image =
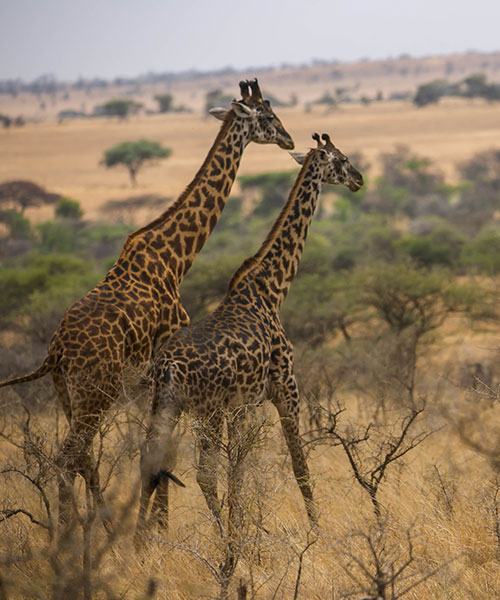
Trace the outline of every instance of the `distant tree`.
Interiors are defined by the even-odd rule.
[[[10,127],[12,123],[12,119],[8,115],[0,114],[0,124],[1,122],[4,128],[8,128]]]
[[[0,184],[0,205],[5,207],[9,206],[13,207],[23,214],[26,208],[37,207],[46,204],[56,204],[61,200],[61,196],[58,194],[46,192],[42,187],[32,182],[24,180],[16,180],[14,181],[8,181]]]
[[[495,221],[495,216],[500,207],[500,149],[491,149],[476,154],[458,166],[460,177],[467,180],[461,188],[458,200],[453,206],[453,219],[465,232],[476,233],[484,226]]]
[[[465,88],[463,95],[467,97],[485,97],[487,93],[488,84],[486,82],[486,75],[483,73],[478,73],[469,76],[463,80]]]
[[[426,83],[419,86],[413,101],[416,106],[421,107],[434,103],[437,103],[441,97],[445,94],[447,83],[441,80],[437,80],[432,82]]]
[[[172,152],[170,148],[166,148],[157,142],[145,139],[135,141],[130,141],[119,144],[105,151],[104,157],[101,162],[107,167],[112,167],[118,165],[123,165],[128,169],[132,186],[136,186],[136,175],[138,171],[143,165],[146,162],[169,157]]]
[[[429,159],[425,157],[413,154],[407,146],[403,145],[396,145],[394,152],[381,154],[380,158],[382,165],[382,177],[384,182],[393,186],[404,188],[416,195],[422,195],[435,191],[436,187],[443,183],[444,179],[442,174],[437,170]]]
[[[137,110],[143,105],[130,99],[114,99],[107,102],[101,107],[102,113],[106,116],[116,116],[121,119],[125,119],[128,115],[138,111]]]
[[[171,94],[161,94],[163,95],[159,95],[155,96],[155,100],[157,101],[159,105],[159,109],[161,113],[166,113],[171,111],[172,109],[173,97]]]
[[[475,154],[473,157],[459,165],[459,170],[462,176],[475,183],[486,183],[492,186],[495,190],[500,190],[500,149],[491,149]]]
[[[500,84],[487,83],[485,73],[477,73],[471,75],[456,83],[449,83],[445,80],[436,80],[420,85],[413,100],[414,104],[420,107],[433,103],[437,103],[442,96],[455,96],[471,98],[483,98],[492,101],[496,101],[500,100]]]

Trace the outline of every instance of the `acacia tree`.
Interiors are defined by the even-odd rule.
[[[30,181],[24,180],[16,180],[12,181],[7,181],[0,184],[0,206],[5,207],[12,206],[22,214],[23,214],[26,208],[37,207],[48,204],[57,204],[62,198],[59,194],[47,192],[44,188]]]
[[[128,169],[132,186],[136,186],[136,174],[145,162],[157,159],[169,157],[172,151],[170,148],[163,147],[160,143],[145,139],[139,139],[141,140],[124,142],[113,147],[105,151],[104,156],[101,163],[108,167],[112,167],[118,165],[123,165]]]

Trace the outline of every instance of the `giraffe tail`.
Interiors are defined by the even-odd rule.
[[[151,483],[153,490],[157,487],[161,480],[165,479],[167,480],[171,480],[179,486],[182,487],[186,487],[184,483],[173,474],[169,471],[162,469],[156,475],[151,478]]]
[[[41,366],[36,370],[23,376],[2,381],[0,381],[0,388],[2,387],[38,379],[44,376],[55,368],[59,361],[58,357],[54,357],[53,355],[48,355],[45,359]]]

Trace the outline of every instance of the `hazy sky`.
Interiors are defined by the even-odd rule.
[[[362,58],[384,58],[406,53],[416,56],[445,54],[470,50],[489,51],[500,50],[500,0],[492,0],[129,0],[0,0],[0,79],[20,77],[28,81],[42,74],[53,74],[59,79],[71,80],[80,77],[110,77],[134,75],[149,72],[176,72],[189,69],[208,70],[231,66],[238,69],[253,66],[278,65],[284,63],[300,64],[315,59],[350,61]]]

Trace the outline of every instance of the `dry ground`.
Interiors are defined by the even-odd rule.
[[[100,119],[60,124],[48,122],[27,125],[23,128],[0,131],[0,180],[27,179],[79,201],[84,209],[87,218],[97,218],[99,206],[105,201],[143,193],[156,193],[176,198],[195,174],[213,141],[219,126],[215,120],[195,114],[164,115],[133,117],[124,122]],[[373,166],[372,175],[377,173],[377,158],[381,153],[393,151],[397,144],[407,144],[417,153],[428,157],[445,172],[450,182],[457,179],[455,168],[458,163],[471,157],[474,153],[497,146],[500,138],[500,122],[497,105],[476,101],[449,101],[420,110],[408,103],[386,103],[368,106],[353,105],[330,111],[317,108],[308,113],[301,109],[281,109],[277,111],[296,143],[296,150],[304,151],[312,145],[311,134],[316,131],[330,133],[337,144],[345,153],[362,152]],[[144,138],[153,139],[174,150],[170,158],[154,166],[145,167],[138,175],[139,185],[134,189],[130,187],[127,172],[118,168],[107,170],[99,164],[105,149],[124,141]],[[273,146],[257,146],[253,144],[246,150],[239,174],[253,174],[294,168],[295,162],[284,152]],[[47,217],[50,213],[45,212],[35,218]]]

